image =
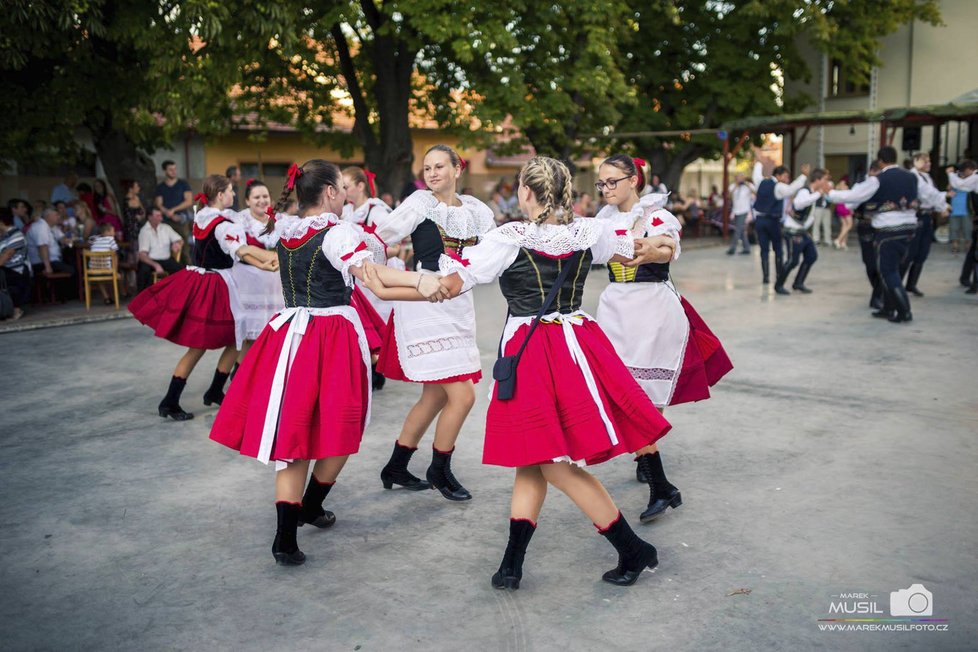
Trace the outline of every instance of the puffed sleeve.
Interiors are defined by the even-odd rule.
[[[397,244],[416,229],[426,217],[427,212],[437,204],[430,191],[417,190],[410,195],[395,209],[386,215],[376,217],[376,235],[386,245]]]
[[[458,272],[463,281],[463,292],[472,289],[475,285],[493,282],[515,261],[519,251],[519,246],[514,243],[498,238],[493,238],[490,233],[477,244],[464,249],[464,258],[458,259],[443,254],[439,261],[439,270],[442,276]]]
[[[669,211],[664,208],[659,208],[650,212],[646,217],[646,235],[649,237],[665,235],[671,237],[676,244],[672,260],[677,260],[681,252],[681,247],[680,245],[682,226],[678,219]]]
[[[215,236],[221,249],[235,260],[240,260],[237,254],[239,248],[246,243],[246,235],[244,230],[239,223],[228,221],[223,221],[215,227]]]
[[[321,248],[331,264],[342,273],[343,279],[345,284],[352,287],[353,283],[349,270],[351,266],[360,266],[364,260],[370,259],[372,255],[364,241],[361,231],[352,224],[342,222],[330,228],[323,240]]]
[[[590,248],[592,256],[592,264],[607,264],[616,254],[629,259],[634,258],[634,242],[631,232],[627,229],[619,228],[615,221],[610,219],[582,218],[580,222],[586,224],[591,228],[599,229],[599,233],[596,241]]]

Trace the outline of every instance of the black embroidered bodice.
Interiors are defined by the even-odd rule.
[[[609,261],[608,266],[609,278],[611,282],[623,283],[640,282],[664,282],[669,279],[670,267],[670,263],[649,263],[641,265],[637,267],[627,267],[619,263]]]
[[[322,250],[323,240],[331,226],[305,238],[300,238],[293,241],[281,240],[277,249],[286,308],[299,306],[320,308],[349,305],[352,291],[344,282],[341,272],[330,263]]]
[[[234,261],[233,257],[222,250],[218,241],[216,233],[216,228],[219,223],[226,221],[222,218],[216,218],[206,230],[202,230],[195,227],[195,242],[193,251],[194,265],[205,269],[216,270],[232,268]]]
[[[442,228],[430,219],[425,219],[418,226],[411,235],[415,260],[420,262],[422,268],[431,271],[439,271],[438,261],[440,256],[448,250],[454,251],[457,257],[461,257],[465,247],[475,245],[478,241],[477,237],[462,240],[446,236]]]
[[[573,264],[575,268],[571,272],[550,308],[549,312],[571,313],[581,308],[585,282],[590,268],[592,257],[590,250],[585,250],[582,255],[576,252],[571,256],[564,258],[554,258],[523,247],[512,264],[504,271],[499,280],[500,288],[508,304],[511,316],[535,316],[539,311],[547,294],[552,287],[565,264]]]

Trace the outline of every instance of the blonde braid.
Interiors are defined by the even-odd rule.
[[[555,161],[557,169],[563,176],[563,186],[560,204],[563,214],[559,220],[562,224],[568,224],[572,222],[574,218],[573,207],[573,187],[571,181],[571,175],[568,167],[562,161]]]

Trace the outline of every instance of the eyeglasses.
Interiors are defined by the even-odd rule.
[[[626,180],[630,178],[630,176],[626,176],[616,179],[609,179],[605,181],[600,181],[595,183],[595,187],[599,192],[603,192],[606,188],[609,190],[614,190],[619,182]]]

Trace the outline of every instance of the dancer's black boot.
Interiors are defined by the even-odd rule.
[[[185,411],[179,406],[179,399],[186,384],[187,380],[176,376],[172,376],[169,387],[166,395],[159,405],[158,410],[160,417],[166,418],[168,417],[178,421],[188,420],[193,418],[193,414]]]
[[[454,476],[451,469],[451,459],[453,451],[443,452],[433,448],[432,461],[426,472],[426,478],[433,488],[438,490],[447,499],[455,501],[463,501],[470,500],[472,496],[458,481]]]
[[[280,500],[276,505],[278,520],[277,530],[272,548],[273,555],[277,563],[281,565],[300,565],[305,562],[305,554],[298,548],[296,536],[301,505]]]
[[[408,471],[408,465],[412,456],[417,449],[404,446],[395,441],[394,448],[390,459],[385,467],[381,470],[380,476],[385,489],[390,489],[396,484],[412,491],[427,490],[431,488],[431,484],[415,476]]]
[[[971,282],[968,288],[965,292],[967,294],[978,294],[978,268],[974,268],[972,271],[972,275]]]
[[[802,263],[800,266],[792,287],[796,291],[807,294],[813,291],[805,286],[805,281],[812,266],[812,263]]]
[[[909,298],[905,289],[901,286],[898,286],[891,291],[896,308],[895,314],[888,317],[889,321],[896,323],[907,322],[912,321],[912,316]]]
[[[769,276],[769,261],[768,256],[762,254],[761,258],[762,274],[763,279],[761,284],[769,284],[770,281]]]
[[[323,508],[323,502],[335,483],[321,483],[312,474],[303,497],[298,522],[299,527],[307,523],[318,528],[327,528],[334,525],[336,519],[334,513]]]
[[[656,547],[638,537],[630,527],[623,515],[619,512],[617,518],[604,529],[598,528],[599,533],[607,538],[620,555],[617,567],[604,573],[602,579],[607,582],[621,586],[628,586],[632,585],[645,568],[655,568],[658,563]]]
[[[213,404],[221,405],[225,397],[224,390],[224,386],[230,374],[215,369],[215,371],[211,386],[205,393],[203,397],[203,402],[205,406],[209,406]]]
[[[374,363],[371,368],[372,386],[373,390],[379,391],[383,389],[385,385],[386,381],[386,377],[377,371],[376,367],[376,363]]]
[[[924,295],[917,287],[918,281],[922,270],[922,266],[916,263],[912,263],[909,268],[907,276],[906,289],[905,291],[918,297],[923,297]]]
[[[638,464],[645,474],[650,490],[650,498],[647,508],[640,516],[640,522],[645,523],[650,522],[662,514],[668,507],[677,508],[683,503],[680,491],[666,479],[662,463],[660,453],[656,452],[643,455],[638,458]]]
[[[876,310],[883,310],[883,295],[882,284],[877,277],[872,283],[873,290],[869,304],[869,308]]]
[[[889,319],[894,313],[896,309],[892,291],[881,284],[882,306],[878,311],[872,313],[873,317],[878,318]]]
[[[791,270],[790,268],[786,268],[778,261],[776,261],[776,275],[777,273],[774,289],[777,294],[784,295],[790,295],[790,292],[783,287]]]
[[[523,518],[510,518],[510,525],[509,540],[500,567],[491,579],[491,583],[494,588],[515,590],[519,589],[522,573],[522,567],[527,546],[535,531],[536,525],[533,521]]]

